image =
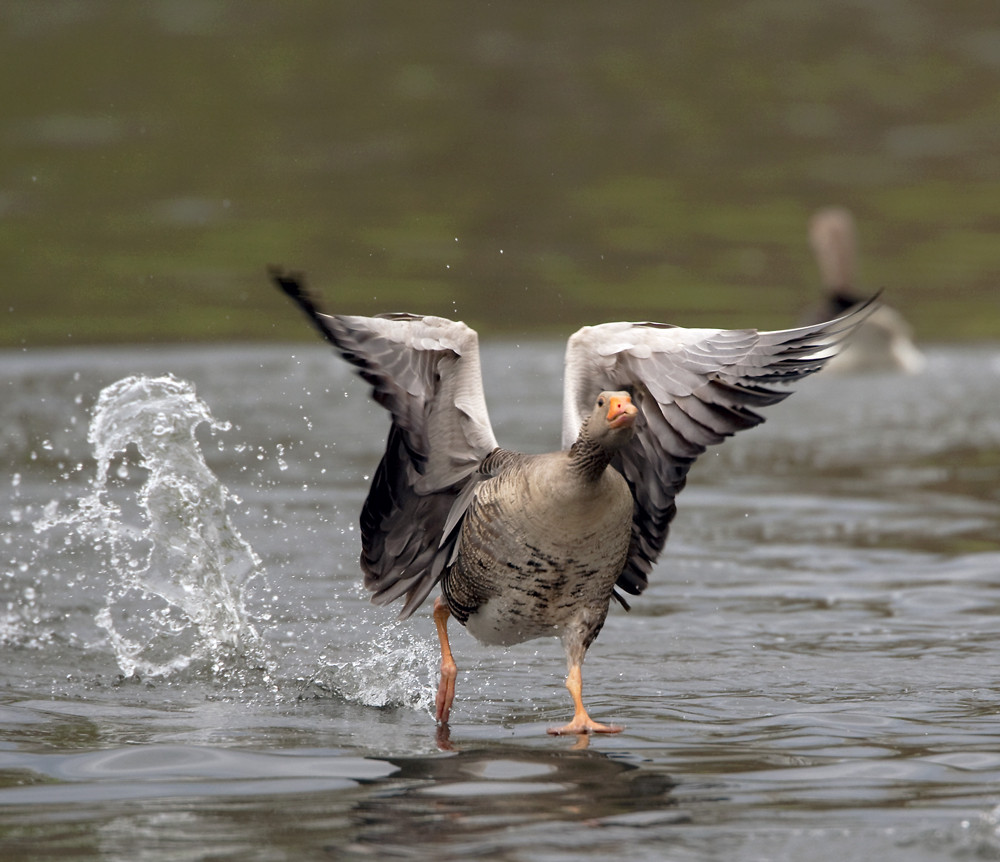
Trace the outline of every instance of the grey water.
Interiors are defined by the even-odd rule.
[[[347,368],[320,345],[11,351],[0,355],[0,550],[0,856],[11,859],[604,859],[621,852],[640,860],[995,859],[1000,851],[1000,347],[931,347],[925,372],[915,376],[815,376],[769,413],[767,423],[709,451],[694,468],[664,555],[630,614],[615,607],[585,666],[585,696],[594,718],[626,725],[622,735],[566,740],[544,732],[570,713],[559,643],[540,640],[504,651],[480,647],[457,628],[452,641],[461,670],[450,734],[438,734],[430,714],[437,656],[429,609],[400,624],[393,609],[372,607],[359,586],[357,517],[388,423]],[[561,342],[484,343],[487,398],[502,444],[539,452],[559,441]]]

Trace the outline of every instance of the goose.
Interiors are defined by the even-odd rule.
[[[650,322],[614,322],[584,327],[569,338],[565,355],[562,448],[554,453],[523,454],[500,447],[491,428],[482,382],[477,333],[463,323],[439,317],[397,313],[368,317],[321,313],[301,274],[271,267],[271,278],[372,388],[373,398],[392,415],[385,448],[361,512],[361,569],[373,602],[382,605],[402,599],[401,618],[409,617],[440,583],[432,609],[441,651],[440,678],[435,700],[435,722],[446,729],[454,699],[457,670],[446,626],[451,616],[484,644],[508,645],[550,635],[561,639],[567,662],[566,684],[575,710],[569,723],[547,730],[554,734],[618,733],[623,727],[592,720],[582,701],[582,665],[615,599],[628,611],[625,595],[639,596],[665,543],[679,493],[698,454],[736,432],[765,421],[756,409],[782,401],[790,391],[773,388],[817,372],[876,306],[875,298],[832,321],[785,331],[690,329]]]
[[[809,221],[808,230],[810,245],[816,259],[825,293],[825,301],[809,318],[809,322],[817,322],[842,314],[862,299],[857,290],[857,232],[851,212],[843,207],[826,207],[815,212]],[[844,373],[872,371],[897,371],[909,374],[919,373],[925,365],[925,358],[914,342],[911,328],[899,311],[882,303],[858,328],[849,346],[830,361],[828,370]]]

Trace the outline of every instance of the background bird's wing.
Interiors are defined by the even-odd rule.
[[[483,478],[477,467],[497,446],[488,415],[482,387],[477,334],[464,324],[441,318],[399,314],[371,317],[328,315],[321,313],[298,275],[272,270],[274,280],[302,309],[318,329],[372,387],[373,398],[390,412],[392,419],[385,450],[361,513],[362,554],[361,564],[373,602],[384,604],[406,595],[401,617],[410,615],[428,595],[448,561],[457,539],[462,513],[453,510],[472,498],[464,489]]]
[[[755,409],[782,401],[791,391],[772,386],[792,382],[819,370],[860,322],[876,307],[876,297],[840,318],[815,325],[782,331],[687,329],[654,323],[610,323],[581,329],[570,338],[566,353],[563,429],[563,446],[572,444],[599,391],[629,388],[641,410],[632,442],[611,462],[627,479],[636,500],[629,557],[616,586],[637,595],[647,586],[649,572],[663,547],[676,510],[675,497],[683,487],[692,462],[708,447],[741,430],[765,421]]]

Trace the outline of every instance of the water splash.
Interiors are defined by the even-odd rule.
[[[88,434],[97,467],[89,488],[69,514],[60,514],[54,503],[34,525],[37,533],[67,527],[73,539],[89,543],[101,556],[100,574],[108,579],[107,602],[95,619],[104,630],[123,674],[165,676],[190,667],[227,677],[249,668],[266,668],[269,664],[263,642],[249,618],[243,602],[243,589],[259,568],[259,559],[231,522],[226,507],[233,499],[206,464],[194,432],[203,423],[213,432],[229,430],[230,425],[215,420],[206,404],[196,396],[193,385],[169,375],[160,377],[131,376],[108,386],[100,393]],[[134,456],[147,478],[133,494],[120,494],[131,475],[128,460]],[[140,522],[138,526],[126,522],[125,508]]]
[[[434,702],[434,688],[430,685],[436,674],[438,655],[430,641],[420,638],[404,626],[394,624],[384,628],[380,632],[349,649],[341,645],[328,648],[338,654],[336,661],[325,655],[319,656],[325,666],[309,680],[310,685],[322,692],[332,693],[350,702],[378,708],[403,707],[430,712]]]

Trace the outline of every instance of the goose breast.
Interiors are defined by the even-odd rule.
[[[522,457],[515,465],[480,485],[463,524],[458,557],[443,577],[443,588],[453,612],[475,637],[483,643],[508,645],[545,635],[565,635],[570,627],[580,628],[587,643],[595,637],[606,615],[614,584],[621,572],[629,549],[634,501],[625,479],[614,469],[605,470],[598,482],[582,482],[569,469],[567,452]]]

